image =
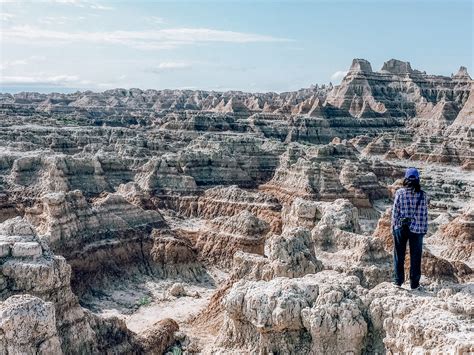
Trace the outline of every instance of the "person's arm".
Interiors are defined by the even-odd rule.
[[[395,225],[395,224],[399,217],[400,213],[400,198],[399,191],[397,191],[394,198],[394,203],[392,209],[392,218],[391,223],[392,229]]]
[[[423,214],[422,219],[423,217],[423,223],[425,227],[425,234],[428,228],[428,208],[430,201],[430,199],[428,195],[427,195],[425,191],[423,194],[424,196],[424,202]]]

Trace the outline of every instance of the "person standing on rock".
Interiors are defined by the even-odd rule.
[[[392,213],[392,231],[394,239],[394,284],[399,287],[403,284],[405,279],[404,272],[404,265],[407,242],[409,243],[410,253],[410,281],[411,289],[416,289],[420,286],[419,283],[421,275],[421,263],[423,238],[427,231],[428,225],[427,196],[421,189],[420,184],[419,171],[415,168],[407,168],[403,183],[403,187],[396,191]]]

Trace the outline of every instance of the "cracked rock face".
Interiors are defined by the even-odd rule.
[[[0,346],[3,352],[10,354],[44,354],[49,353],[62,354],[59,338],[57,334],[54,305],[50,302],[45,302],[39,298],[28,295],[12,296],[0,304],[0,315],[1,313],[0,327],[2,334],[0,337]]]
[[[357,278],[333,272],[324,271],[319,273],[295,279],[283,278],[276,278],[268,282],[262,281],[240,281],[234,285],[224,300],[225,314],[225,321],[220,335],[221,345],[234,350],[268,352],[282,351],[292,353],[302,352],[331,353],[335,351],[339,353],[351,352],[360,353],[363,347],[364,338],[367,332],[367,324],[362,315],[361,301],[355,290],[359,284]]]
[[[71,268],[63,257],[52,254],[47,245],[34,234],[32,226],[23,219],[18,218],[0,224],[0,243],[10,249],[1,257],[0,294],[0,344],[7,354],[66,353],[72,354],[99,353],[106,351],[125,353],[132,351],[143,352],[150,347],[149,343],[155,344],[153,348],[158,347],[167,348],[172,342],[174,330],[167,333],[162,329],[165,325],[157,324],[148,330],[152,334],[156,332],[166,334],[165,338],[147,334],[136,334],[128,330],[118,318],[103,319],[81,307],[71,288]],[[40,251],[34,255],[24,248],[25,243]],[[22,253],[15,255],[17,245],[21,246]]]
[[[201,90],[165,90],[115,89],[102,92],[0,94],[0,354],[70,354],[247,353],[324,354],[473,353],[472,321],[473,241],[473,150],[474,96],[472,80],[465,66],[450,77],[428,74],[401,60],[389,59],[379,71],[366,60],[355,58],[340,85],[320,85],[285,93],[210,92]],[[391,286],[393,240],[390,221],[394,192],[401,187],[406,167],[419,168],[422,187],[430,199],[428,232],[424,239],[421,283],[425,289],[413,291]],[[409,256],[405,264],[408,285]]]
[[[314,251],[314,247],[309,230],[300,228],[285,230],[281,235],[270,238],[268,242],[268,257],[271,261],[269,265],[272,271],[272,276],[298,277],[308,274],[312,274],[322,270],[322,263],[316,257]]]
[[[52,254],[47,246],[34,234],[31,226],[25,220],[17,218],[0,224],[0,240],[3,245],[8,245],[10,252],[1,259],[2,269],[0,294],[3,310],[0,322],[4,327],[6,346],[11,346],[12,352],[22,353],[22,351],[29,353],[53,351],[78,353],[94,351],[97,347],[97,339],[85,312],[80,306],[76,297],[72,292],[70,285],[71,268],[63,257]],[[31,342],[19,339],[11,340],[16,337],[10,332],[26,332]],[[24,244],[31,246],[39,252],[33,256],[31,252],[25,252]],[[15,255],[15,249],[17,245],[21,245],[22,253]],[[23,328],[23,324],[29,324],[30,330]],[[45,348],[40,348],[41,338],[44,343]],[[24,234],[19,236],[15,233]]]
[[[379,332],[383,335],[378,338],[383,340],[383,344],[374,343],[374,350],[387,348],[396,353],[411,353],[428,349],[433,352],[438,353],[446,352],[465,353],[471,352],[473,344],[472,332],[473,292],[472,287],[466,286],[455,289],[440,289],[436,295],[428,296],[418,293],[410,293],[405,290],[397,289],[383,282],[366,295],[365,301],[368,305],[369,316],[372,321],[374,334]]]
[[[248,211],[245,210],[232,217],[218,217],[209,221],[206,227],[207,230],[197,237],[195,244],[203,261],[228,266],[232,263],[233,256],[237,250],[262,255],[264,250],[265,237],[270,228],[268,223],[258,218]]]
[[[445,246],[445,249],[441,253],[442,256],[452,260],[463,260],[473,267],[474,263],[474,251],[473,247],[474,241],[474,208],[472,205],[467,207],[460,215],[450,222],[442,225],[436,234],[431,238],[439,245]]]

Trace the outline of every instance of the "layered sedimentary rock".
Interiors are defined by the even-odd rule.
[[[144,259],[147,261],[148,272],[157,276],[164,277],[181,277],[185,279],[194,281],[202,278],[205,273],[198,259],[198,254],[196,249],[193,245],[191,241],[176,231],[164,228],[166,229],[154,229],[151,234],[151,238],[153,242],[149,255],[144,255]],[[148,258],[151,258],[149,263]]]
[[[317,110],[327,112],[333,116],[343,116],[343,111],[359,117],[370,117],[387,112],[392,116],[399,117],[405,115],[414,116],[418,111],[431,103],[450,98],[450,93],[456,89],[466,90],[465,86],[470,84],[471,79],[465,67],[461,67],[457,74],[449,77],[431,75],[412,69],[410,63],[392,59],[384,63],[382,69],[377,72],[373,71],[370,63],[363,59],[355,59],[341,85],[335,87],[323,85],[286,93],[263,93],[255,94],[231,91],[225,93],[187,90],[165,90],[161,91],[133,89],[128,90],[120,89],[109,90],[102,93],[84,92],[69,94],[41,94],[35,93],[3,94],[1,98],[3,112],[9,112],[21,109],[24,113],[61,114],[74,114],[88,123],[130,124],[137,125],[152,119],[160,112],[168,113],[184,110],[196,110],[238,114],[243,115],[254,112],[298,114],[307,114]],[[455,93],[461,97],[460,103],[455,96],[454,102],[463,104],[465,91]],[[105,106],[111,108],[107,114],[100,111]],[[401,93],[409,93],[403,103]],[[405,108],[400,107],[404,102]]]
[[[198,199],[196,215],[203,218],[209,219],[221,216],[231,216],[239,214],[240,212],[247,211],[268,223],[273,231],[279,233],[281,229],[280,217],[281,205],[276,198],[259,191],[250,191],[242,189],[235,185],[226,187],[220,186],[206,190],[202,196]]]
[[[63,254],[76,253],[86,246],[91,252],[91,244],[104,240],[112,241],[114,237],[119,238],[121,233],[130,238],[130,231],[144,234],[151,231],[152,227],[159,227],[165,224],[163,219],[159,213],[155,211],[144,210],[131,204],[118,194],[110,194],[94,199],[91,204],[85,199],[81,191],[77,190],[67,193],[51,193],[43,196],[39,205],[27,210],[26,215],[34,224],[36,228],[53,250],[61,250]]]
[[[431,238],[436,245],[444,247],[440,255],[450,260],[461,260],[465,261],[472,266],[474,266],[474,255],[473,251],[474,239],[474,210],[473,206],[467,206],[463,213],[450,222],[441,226],[436,234]]]
[[[247,211],[243,211],[232,217],[218,217],[209,221],[202,231],[196,236],[195,245],[199,252],[200,257],[207,262],[214,264],[220,264],[226,266],[230,265],[236,251],[243,251],[258,254],[263,254],[264,248],[265,237],[270,228],[269,224]]]
[[[352,115],[359,118],[364,118],[381,116],[402,117],[414,117],[421,114],[433,116],[433,112],[438,110],[437,104],[446,102],[452,105],[444,115],[451,119],[457,115],[467,100],[471,84],[471,78],[467,75],[458,75],[451,78],[426,74],[411,68],[410,63],[392,59],[384,63],[381,71],[374,72],[369,62],[363,59],[354,59],[351,67],[340,85],[328,94],[327,103],[347,111]]]
[[[72,292],[70,285],[71,268],[63,257],[52,254],[46,244],[36,236],[32,226],[19,217],[0,224],[1,270],[0,308],[4,308],[0,318],[2,333],[0,344],[4,344],[9,353],[58,352],[71,353],[98,352],[102,342],[107,349],[131,350],[136,343],[131,332],[125,329],[118,337],[102,338],[90,321],[91,315],[79,305],[78,299]],[[102,325],[103,330],[118,328],[118,319],[110,320],[110,325]],[[32,296],[21,296],[26,293]]]
[[[12,191],[20,193],[26,197],[33,197],[50,192],[72,191],[79,188],[85,195],[97,195],[104,191],[113,191],[115,186],[131,180],[131,173],[121,161],[109,156],[98,157],[87,154],[83,156],[55,155],[48,155],[43,152],[24,156],[18,152],[14,152],[12,162],[9,173],[5,180],[11,187]]]
[[[179,330],[179,326],[173,319],[167,318],[156,323],[151,329],[147,329],[144,333],[140,335],[140,339],[143,344],[143,352],[147,354],[161,354],[165,353],[168,348],[175,343],[175,333]]]
[[[463,136],[467,138],[472,137],[472,127],[474,120],[474,94],[473,96],[474,89],[471,88],[469,95],[469,97],[461,110],[458,114],[456,118],[448,128],[446,133],[452,137],[456,137]]]
[[[45,194],[37,206],[27,209],[26,216],[35,226],[42,239],[49,245],[54,252],[62,254],[67,259],[73,270],[73,283],[83,283],[88,274],[95,274],[120,273],[124,267],[131,268],[137,267],[145,271],[148,269],[148,257],[153,244],[151,233],[153,228],[164,227],[166,223],[157,211],[147,211],[131,204],[118,194],[109,194],[96,199],[90,204],[78,189],[67,193],[62,192]]]
[[[404,133],[400,134],[387,134],[376,138],[365,146],[363,153],[366,155],[382,155],[387,159],[393,160],[402,159],[409,159],[413,161],[424,161],[434,163],[440,163],[461,166],[467,170],[471,169],[473,157],[470,138],[454,137],[449,137],[441,135],[417,135],[415,136],[411,133]],[[420,128],[421,133],[425,132]]]
[[[473,159],[471,139],[468,132],[472,122],[472,97],[471,93],[472,81],[466,69],[462,67],[457,74],[450,78],[425,74],[411,68],[410,63],[393,60],[386,62],[380,72],[373,72],[368,61],[355,59],[351,68],[341,84],[328,94],[327,102],[341,109],[348,110],[351,115],[361,118],[383,116],[414,118],[408,124],[412,130],[416,130],[420,135],[412,136],[406,131],[402,140],[390,133],[375,140],[365,148],[367,153],[386,154],[391,157],[447,163],[470,167]],[[464,140],[459,138],[465,136]]]
[[[345,141],[340,143],[333,143],[313,149],[304,149],[298,146],[291,146],[280,159],[280,164],[273,177],[269,182],[261,186],[262,190],[274,195],[286,204],[290,204],[297,197],[330,201],[339,198],[348,198],[358,207],[362,209],[371,209],[373,200],[387,197],[388,193],[385,187],[381,185],[369,162],[358,159],[355,147]]]

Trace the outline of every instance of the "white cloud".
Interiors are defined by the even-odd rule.
[[[167,62],[162,62],[155,66],[144,70],[145,72],[158,74],[167,71],[172,71],[179,70],[188,69],[192,67],[192,64],[189,62],[174,61],[171,61]]]
[[[87,17],[81,16],[76,16],[72,17],[68,16],[48,16],[37,19],[39,20],[37,21],[42,24],[51,25],[63,25],[71,22],[84,20]]]
[[[224,31],[202,28],[179,28],[177,29],[164,29],[156,32],[165,39],[184,42],[225,42],[240,43],[263,42],[276,42],[287,41],[286,39],[278,38],[270,36],[248,33],[229,31]]]
[[[31,42],[49,44],[52,42],[68,43],[66,42],[79,42],[99,44],[115,44],[128,46],[139,49],[164,49],[175,48],[179,46],[186,45],[215,42],[232,43],[284,42],[290,40],[271,36],[249,33],[217,30],[202,28],[183,28],[139,31],[124,31],[90,32],[83,31],[75,32],[70,32],[49,30],[27,26],[16,26],[3,29],[3,40],[16,41],[22,41],[22,43],[31,43]]]
[[[74,75],[52,75],[38,74],[40,75],[22,76],[0,76],[0,83],[4,85],[15,85],[19,84],[26,85],[69,85],[73,84],[78,85],[88,85],[92,83],[87,80],[81,80],[78,76]]]
[[[50,0],[49,2],[55,3],[66,4],[81,6],[83,2],[79,0]],[[47,0],[46,2],[48,2]]]
[[[55,17],[51,16],[47,16],[49,17],[45,17],[38,19],[38,22],[42,24],[46,24],[49,25],[54,24],[61,25],[67,23],[67,17],[63,16],[57,16]]]
[[[164,19],[164,18],[156,16],[149,16],[151,17],[147,17],[147,20],[155,24],[160,24],[158,25],[164,24],[166,23]]]
[[[0,65],[0,70],[2,70],[16,66],[26,65],[31,63],[34,62],[43,61],[47,58],[43,56],[34,55],[27,58],[21,59],[7,60],[3,60]]]
[[[101,10],[113,10],[113,7],[102,5],[98,3],[90,1],[82,0],[47,0],[44,2],[59,3],[57,4],[73,5],[78,7],[85,8]]]
[[[28,62],[37,61],[42,61],[46,60],[46,56],[40,55],[32,55],[34,56],[30,56],[27,60]]]
[[[191,64],[190,63],[182,62],[163,62],[158,65],[158,69],[166,70],[169,69],[181,69],[190,68],[191,66]]]
[[[112,10],[115,8],[108,6],[106,6],[98,4],[91,4],[90,2],[89,7],[89,8],[93,9],[102,10]]]
[[[0,12],[0,21],[9,21],[16,16],[14,14],[2,12],[1,14]]]
[[[22,65],[25,65],[29,62],[25,59],[17,59],[19,60],[6,61],[4,62],[4,66],[6,67]]]
[[[341,80],[347,75],[348,71],[336,71],[335,73],[331,75],[331,80],[335,81],[339,81]]]
[[[94,1],[84,0],[36,0],[37,3],[53,4],[70,5],[82,8],[94,9],[99,10],[113,10],[114,8],[109,6],[103,5],[99,3]],[[0,3],[14,3],[23,4],[26,2],[23,0],[0,0]]]

